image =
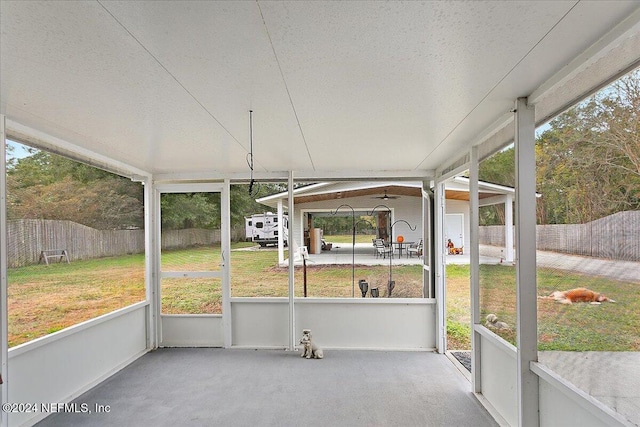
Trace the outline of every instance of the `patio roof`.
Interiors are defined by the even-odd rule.
[[[638,64],[640,5],[637,1],[405,2],[142,2],[1,1],[2,12],[0,113],[6,116],[8,137],[49,148],[128,175],[153,174],[155,180],[194,179],[250,179],[246,159],[251,147],[249,109],[254,111],[253,137],[254,170],[256,179],[279,179],[294,171],[296,178],[356,177],[427,177],[467,153],[471,146],[491,139],[494,149],[512,140],[514,99],[526,96],[536,107],[536,123],[540,124],[595,89]]]
[[[407,182],[397,181],[381,182],[377,181],[367,182],[349,182],[327,182],[296,188],[294,192],[294,204],[301,204],[318,201],[342,199],[363,196],[381,196],[385,193],[390,196],[396,195],[401,196],[421,197],[422,183],[418,182]],[[445,195],[447,199],[469,201],[469,179],[464,177],[455,177],[445,183]],[[483,199],[508,194],[515,194],[514,188],[480,181],[479,186],[479,198]],[[256,199],[257,202],[273,207],[277,206],[279,200],[285,202],[288,198],[288,191],[275,194]]]

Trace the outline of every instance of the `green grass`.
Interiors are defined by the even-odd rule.
[[[540,350],[589,351],[640,351],[640,283],[632,283],[543,268],[538,268],[538,295],[545,296],[556,290],[566,290],[577,287],[585,287],[613,298],[617,303],[604,303],[600,305],[594,305],[583,303],[564,305],[552,300],[538,299],[538,330]],[[481,317],[484,321],[485,316],[490,313],[496,314],[500,320],[508,323],[511,329],[494,331],[515,346],[516,340],[515,328],[516,324],[515,306],[516,302],[515,266],[482,265],[480,271]],[[468,311],[459,308],[460,298],[450,299],[452,293],[450,283],[454,283],[454,291],[463,285],[459,283],[455,283],[461,271],[470,268],[467,266],[447,266],[448,295],[448,319],[454,326],[458,323],[468,324]],[[471,347],[468,341],[467,348]]]
[[[458,350],[470,349],[470,342],[471,330],[470,323],[461,323],[458,321],[451,319],[447,321],[447,343],[448,349],[453,350],[460,349]]]
[[[555,290],[565,290],[577,287],[586,287],[614,299],[616,303],[603,302],[600,306],[583,303],[564,305],[551,300],[538,299],[540,350],[598,351],[640,351],[640,283],[631,283],[576,274],[569,274],[547,269],[539,269],[538,274],[538,295],[548,295]]]
[[[145,296],[144,273],[144,255],[130,255],[126,256],[78,261],[70,263],[54,263],[49,266],[37,265],[8,269],[8,331],[9,345],[14,346],[57,331],[67,327],[143,300]]]
[[[16,268],[8,270],[9,334],[10,347],[16,345],[143,300],[145,296],[144,283],[144,258],[141,254],[101,259]],[[543,350],[604,351],[640,351],[640,284],[615,281],[543,269],[538,272],[538,295],[547,295],[553,291],[582,286],[605,294],[619,302],[613,304],[607,303],[597,306],[586,304],[563,305],[549,300],[538,300],[539,322],[539,348]],[[269,249],[245,250],[251,243],[233,244],[231,255],[232,297],[283,297],[288,295],[288,270],[277,266],[277,251]],[[359,298],[358,279],[366,279],[370,286],[379,286],[381,297],[385,297],[389,271],[388,266],[355,266],[355,284],[352,288],[352,265],[339,266],[307,266],[307,296],[312,297],[351,297],[352,289]],[[162,313],[221,313],[221,283],[219,279],[164,279],[162,283]],[[482,316],[492,312],[511,326],[511,331],[497,331],[502,337],[515,344],[515,267],[500,265],[496,266],[482,265],[481,270],[481,298]],[[469,266],[449,265],[447,269],[447,314],[449,349],[470,349]],[[162,269],[183,270],[218,269],[221,258],[219,247],[200,247],[187,250],[162,251]],[[397,282],[393,297],[422,297],[421,266],[393,266],[393,279]],[[303,268],[295,267],[295,296],[303,296]]]
[[[351,244],[353,241],[353,234],[348,234],[346,235],[325,235],[324,238],[325,241],[333,243],[347,244]],[[376,235],[356,234],[356,243],[367,243],[372,244],[372,239],[374,239]]]
[[[277,252],[272,250],[258,250],[254,251],[232,251],[231,292],[233,297],[249,297],[256,296],[283,297],[288,295],[288,269],[277,267]],[[354,289],[356,296],[361,295],[358,286],[358,281],[362,279],[367,280],[370,286],[378,286],[382,297],[386,294],[386,284],[388,280],[389,270],[388,266],[355,266],[355,282],[352,282],[352,265],[335,266],[317,265],[307,265],[307,297],[351,297]],[[394,297],[422,297],[421,266],[394,266],[392,271],[396,286],[393,292]],[[298,265],[295,269],[295,295],[302,297],[304,293],[303,267]]]

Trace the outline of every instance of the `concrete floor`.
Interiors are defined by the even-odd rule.
[[[538,360],[580,389],[628,419],[631,423],[640,426],[640,362],[640,352],[578,352],[556,351],[545,351],[539,353]]]
[[[421,352],[325,351],[325,358],[321,360],[300,359],[299,352],[208,349],[161,349],[144,356],[112,377],[76,399],[76,403],[87,403],[91,409],[97,404],[110,409],[110,413],[58,413],[40,422],[38,426],[214,426],[496,426],[496,423],[470,392],[470,384],[444,355]]]
[[[352,255],[352,245],[340,243],[336,245],[334,242],[332,249],[328,251],[323,251],[319,254],[310,254],[306,265],[315,265],[352,264],[355,256],[355,265],[384,265],[388,266],[390,262],[388,257],[376,256],[372,245],[368,243],[356,243],[354,252]],[[396,250],[391,261],[392,266],[405,265],[417,265],[422,264],[423,259],[415,256],[408,257],[404,250],[401,258]],[[469,264],[470,259],[468,254],[461,255],[448,255],[444,258],[447,264]],[[500,253],[485,256],[481,251],[480,260],[481,264],[496,264],[500,262]],[[288,258],[280,265],[284,267],[288,266]],[[302,265],[302,260],[295,260],[295,265]],[[270,250],[270,248],[264,248],[260,249],[256,248],[255,250]]]
[[[445,356],[432,353],[403,352],[327,351],[324,360],[302,360],[296,352],[210,349],[162,349],[146,355],[77,399],[76,403],[87,403],[91,409],[97,404],[110,409],[108,413],[96,414],[60,413],[43,420],[40,426],[95,426],[180,425],[287,426],[291,425],[408,426],[496,426],[495,422],[470,392],[470,384]],[[640,371],[634,368],[640,365],[640,353],[572,352],[540,352],[540,361],[594,397],[640,426]],[[640,263],[623,263],[554,254],[550,257],[539,253],[538,264],[551,264],[555,267],[624,279],[629,272],[633,275]],[[312,256],[311,262],[321,264],[351,264],[351,245],[337,245],[333,250]],[[356,246],[356,264],[388,265],[389,259],[376,258],[371,247],[365,244]],[[393,265],[422,263],[420,258],[392,259]],[[468,255],[447,257],[447,262],[468,263]],[[490,246],[485,254],[490,262],[500,261]]]

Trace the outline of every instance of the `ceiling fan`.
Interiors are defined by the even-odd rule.
[[[371,198],[374,198],[383,200],[387,201],[385,200],[396,199],[400,197],[396,196],[388,196],[387,194],[387,190],[384,190],[384,196],[375,196]]]

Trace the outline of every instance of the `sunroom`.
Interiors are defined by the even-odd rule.
[[[5,154],[0,162],[0,295],[1,425],[66,424],[120,425],[124,422],[185,425],[331,423],[346,425],[390,424],[459,425],[557,425],[605,426],[638,424],[638,395],[612,395],[626,402],[618,406],[588,394],[539,358],[536,223],[536,129],[640,65],[640,5],[637,1],[475,2],[353,2],[1,1],[0,134],[4,153],[14,142],[124,177],[143,186],[143,211],[139,233],[143,300],[16,346],[9,346],[8,324],[11,320],[12,257],[10,247],[10,162]],[[289,255],[284,295],[252,297],[235,295],[232,248],[233,186],[277,184],[289,193],[283,211],[294,212],[295,188],[300,184],[342,182],[418,182],[422,201],[416,215],[424,246],[421,283],[429,291],[420,298],[304,298],[295,294],[299,286],[293,257]],[[506,208],[502,226],[513,218],[515,240],[506,250],[514,254],[512,343],[485,325],[481,286],[479,169],[482,162],[514,144],[514,215]],[[448,371],[446,324],[447,272],[445,268],[445,184],[463,174],[469,181],[469,245],[471,360],[469,383],[455,370]],[[165,198],[198,193],[218,204],[217,250],[202,263],[185,267],[166,262]],[[165,284],[193,280],[215,287],[221,298],[215,314],[170,314],[163,310],[162,294]],[[178,408],[198,401],[197,415],[175,411],[156,395],[162,370],[189,367],[194,356],[204,362],[179,381],[183,401],[174,403]],[[330,397],[340,387],[350,390],[382,388],[385,402],[367,403],[350,411]],[[253,404],[237,405],[232,399],[251,389],[248,376],[215,378],[216,369],[250,373],[280,404],[263,396]],[[309,328],[324,348],[325,360],[302,361],[297,347],[303,330]],[[283,372],[304,376],[317,383],[309,400],[292,400],[289,384],[304,381],[293,376],[280,383]],[[63,258],[66,247],[46,241],[46,232],[35,249],[41,256]],[[195,396],[213,386],[202,378],[218,379],[224,391],[205,402]],[[159,373],[143,375],[134,386],[116,382],[146,365]],[[137,392],[135,404],[107,398],[128,390]],[[288,236],[295,236],[302,226],[293,214],[288,218]],[[86,395],[111,386],[88,411]],[[84,238],[105,246],[106,239],[87,232]],[[297,412],[296,403],[309,407],[309,418]],[[411,394],[395,380],[417,388]],[[365,366],[375,367],[377,375],[368,375]],[[162,357],[179,358],[164,366]],[[457,411],[449,403],[469,405]],[[635,269],[640,258],[624,265]]]

